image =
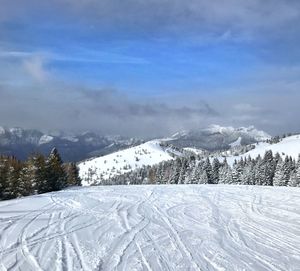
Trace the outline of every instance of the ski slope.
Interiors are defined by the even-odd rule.
[[[131,171],[144,166],[149,166],[160,163],[160,162],[169,160],[174,159],[174,157],[182,154],[171,147],[163,146],[159,140],[153,140],[137,146],[120,151],[104,156],[84,161],[79,164],[80,177],[83,181],[83,185],[98,184],[103,180]]]
[[[246,158],[249,156],[253,158],[257,158],[259,154],[262,158],[263,157],[266,151],[271,150],[273,150],[272,151],[274,155],[278,152],[283,158],[286,156],[290,156],[293,158],[297,160],[300,153],[300,135],[293,135],[295,136],[290,136],[283,139],[278,143],[274,144],[270,144],[265,142],[261,142],[255,145],[255,149],[251,150],[248,152],[242,155],[236,156],[230,156],[226,157],[227,160],[230,165],[234,164],[234,159],[239,160],[242,158]]]
[[[283,187],[277,188],[272,187],[205,185],[174,185],[172,186],[114,186],[77,188],[14,200],[0,202],[0,270],[215,270],[265,270],[300,270],[300,189]]]

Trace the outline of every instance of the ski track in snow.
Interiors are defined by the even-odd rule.
[[[0,270],[156,270],[300,270],[300,189],[281,187],[234,186],[218,185],[177,185],[152,186],[107,186],[76,188],[4,202],[0,202]]]

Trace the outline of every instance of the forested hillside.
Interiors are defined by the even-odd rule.
[[[278,152],[275,154],[270,150],[265,152],[263,158],[259,155],[255,158],[247,157],[235,161],[232,167],[228,164],[226,158],[221,163],[218,158],[210,159],[199,156],[179,157],[175,160],[165,161],[153,166],[144,167],[140,169],[121,175],[103,181],[103,184],[216,184],[220,183],[225,184],[264,185],[273,186],[300,186],[300,155],[297,161],[291,157],[287,156],[283,159]]]
[[[54,148],[48,157],[38,154],[30,156],[26,161],[22,161],[10,156],[0,156],[0,200],[10,199],[25,196],[60,190],[68,186],[81,185],[81,181],[78,174],[78,170],[75,163],[66,163],[64,164],[56,148]]]

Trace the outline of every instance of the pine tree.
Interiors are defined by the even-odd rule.
[[[74,163],[69,163],[65,165],[65,169],[67,177],[67,178],[66,182],[68,186],[81,186],[81,180],[79,176],[79,170],[76,164]]]
[[[30,165],[28,161],[24,163],[22,168],[20,171],[18,183],[19,183],[19,191],[20,195],[25,196],[27,196],[35,193],[34,188],[32,180],[32,178],[30,170]]]
[[[172,175],[170,177],[170,182],[168,183],[173,184],[178,184],[180,175],[181,165],[182,167],[181,163],[181,159],[179,158],[177,158],[173,164],[172,169]]]
[[[209,182],[208,176],[207,175],[207,171],[203,170],[199,177],[198,184],[208,184]]]
[[[38,194],[47,192],[51,191],[49,187],[48,180],[47,181],[48,176],[46,170],[46,163],[45,158],[43,155],[39,154],[35,154],[35,155],[30,156],[25,165],[26,169],[25,168],[26,171],[22,174],[26,175],[24,177],[26,180],[27,178],[30,183],[31,189],[34,191],[31,193],[38,193]]]
[[[182,159],[181,167],[179,175],[178,184],[182,184],[185,183],[187,171],[188,169],[188,164],[186,159]]]
[[[289,181],[288,182],[288,186],[295,187],[299,186],[300,185],[300,181],[297,176],[297,172],[296,171],[292,171],[294,172],[291,172]]]
[[[241,184],[242,182],[242,178],[244,162],[242,158],[241,159],[239,162],[235,161],[233,167],[232,172],[232,176],[233,184]]]
[[[218,159],[216,158],[214,158],[212,165],[212,173],[211,180],[213,184],[218,184],[219,182],[219,170],[221,166],[221,165]]]
[[[260,185],[273,185],[273,180],[275,172],[276,167],[276,163],[274,160],[273,155],[271,150],[267,151],[266,152],[259,166],[260,166],[260,173],[259,171],[260,177]]]
[[[201,168],[196,161],[193,165],[193,169],[190,176],[190,183],[193,184],[197,184],[200,178],[201,174]]]
[[[232,170],[230,166],[229,166],[226,158],[225,158],[219,170],[219,183],[222,184],[231,184],[233,182],[232,175]]]
[[[299,154],[297,165],[296,163],[295,168],[292,172],[290,176],[290,178],[288,182],[288,186],[296,187],[300,187],[300,156]]]
[[[51,152],[46,162],[46,168],[45,166],[47,179],[46,178],[47,184],[47,191],[56,191],[60,190],[65,187],[66,187],[67,183],[66,173],[65,172],[63,166],[63,162],[56,148],[54,148]]]
[[[254,174],[254,179],[253,184],[256,185],[261,185],[263,172],[262,169],[261,164],[262,166],[262,160],[260,155],[258,155],[254,161],[254,168],[253,166]]]
[[[8,158],[3,156],[0,156],[0,200],[3,199],[7,199],[9,195],[9,187],[7,175],[8,173]]]
[[[286,157],[284,161],[281,159],[279,160],[277,165],[276,167],[275,174],[273,182],[274,187],[275,186],[286,186],[288,183],[290,179],[291,169],[291,162],[289,157]]]
[[[13,157],[8,160],[8,164],[7,179],[8,180],[7,199],[11,199],[16,198],[21,196],[21,194],[19,190],[20,186],[19,185],[19,176],[21,168],[21,163],[14,157]]]
[[[212,168],[209,158],[207,157],[203,165],[203,171],[207,172],[206,173],[207,178],[208,180],[208,184],[212,184],[213,183],[212,178]]]

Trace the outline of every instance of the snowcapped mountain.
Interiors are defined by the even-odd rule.
[[[286,156],[290,156],[295,159],[297,159],[299,154],[300,154],[300,135],[294,135],[282,139],[280,142],[271,144],[272,143],[265,142],[261,142],[253,145],[253,149],[241,155],[231,155],[231,151],[228,151],[224,153],[229,164],[231,165],[233,164],[235,159],[240,160],[241,158],[245,158],[249,156],[252,158],[256,158],[259,154],[262,158],[263,157],[266,151],[270,150],[272,151],[274,155],[278,152],[283,158]]]
[[[102,180],[108,179],[114,176],[131,171],[144,166],[150,166],[159,163],[163,161],[171,160],[178,156],[181,156],[182,154],[178,149],[173,147],[158,140],[153,140],[140,145],[116,152],[105,156],[92,159],[79,163],[80,176],[82,179],[84,185],[97,184],[101,183],[101,179]]]
[[[144,143],[143,140],[118,136],[104,136],[89,131],[80,134],[72,135],[54,132],[48,133],[47,134],[37,130],[24,129],[20,128],[8,128],[0,127],[0,154],[13,155],[20,159],[24,159],[34,152],[40,152],[46,155],[50,152],[53,147],[57,148],[65,161],[81,161],[88,158],[106,155],[124,149]],[[245,145],[262,141],[271,137],[264,132],[256,130],[253,126],[246,128],[221,127],[217,125],[213,125],[206,128],[195,131],[181,131],[175,134],[171,137],[160,139],[160,142],[169,143],[178,148],[187,148],[188,151],[192,151],[197,154],[203,150],[209,151],[220,150],[226,150],[241,145]]]
[[[133,138],[127,138],[119,136],[102,136],[91,132],[87,132],[77,135],[67,135],[56,133],[45,134],[40,131],[20,128],[8,128],[0,127],[0,154],[13,155],[20,159],[24,159],[34,152],[40,152],[46,155],[50,152],[53,147],[57,148],[65,161],[79,161],[99,155],[104,155],[122,149],[142,143],[144,141]]]
[[[258,142],[264,141],[271,138],[270,134],[257,130],[254,126],[237,128],[229,127],[224,127],[217,125],[213,125],[199,130],[187,131],[182,131],[178,132],[169,138],[165,140],[178,147],[185,148],[193,148],[206,150],[210,151],[221,150],[225,150],[238,145],[246,145]]]

